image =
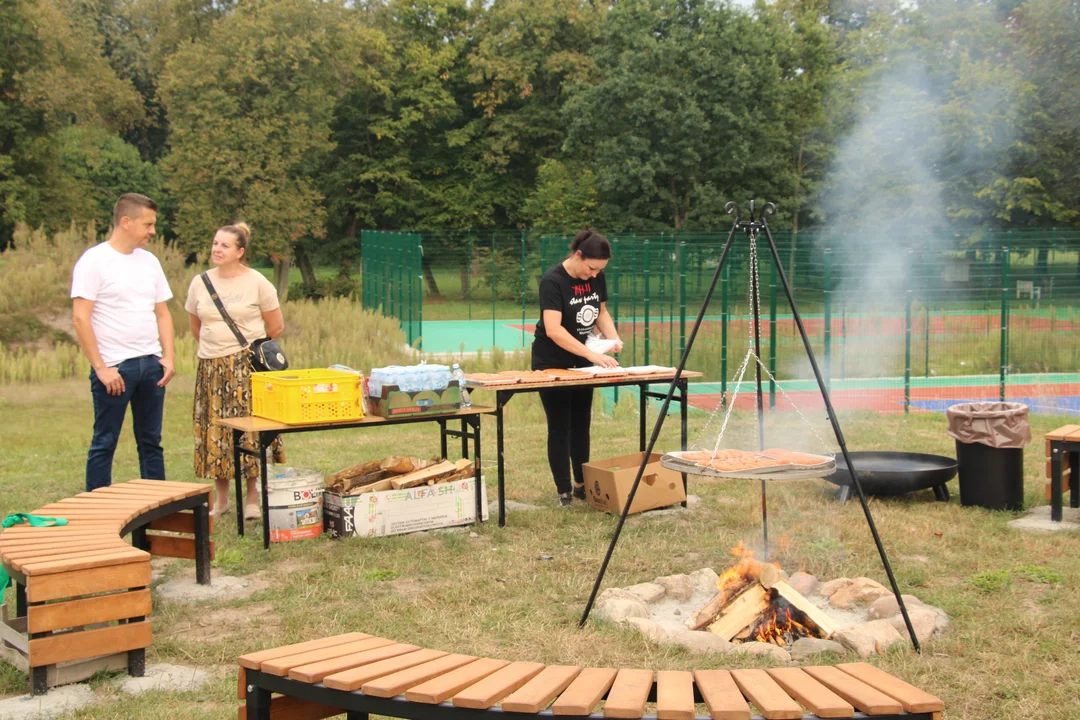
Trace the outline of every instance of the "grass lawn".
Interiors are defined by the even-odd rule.
[[[767,661],[734,656],[708,657],[653,645],[634,632],[592,622],[582,631],[576,625],[617,520],[582,506],[558,510],[546,465],[543,418],[534,396],[516,398],[507,408],[508,498],[541,506],[541,510],[509,512],[506,529],[492,521],[465,533],[427,533],[382,539],[316,540],[279,545],[264,553],[259,531],[238,539],[233,521],[218,522],[216,573],[260,579],[266,587],[246,599],[185,606],[154,598],[154,642],[146,660],[209,668],[216,679],[198,693],[151,693],[132,700],[98,680],[92,684],[106,701],[69,716],[79,718],[236,718],[236,656],[249,651],[355,630],[455,652],[561,664],[679,669],[762,665]],[[929,491],[904,498],[872,501],[871,507],[903,591],[948,611],[952,623],[944,636],[927,643],[921,656],[904,646],[872,662],[945,700],[947,718],[1075,720],[1080,714],[1080,589],[1080,536],[1023,534],[1005,526],[1013,514],[960,507],[955,480],[952,503],[938,504]],[[88,387],[83,380],[0,388],[0,513],[28,510],[81,491],[92,417]],[[752,482],[691,479],[691,492],[703,499],[690,513],[629,519],[604,585],[621,586],[709,566],[720,572],[731,564],[730,549],[741,541],[760,545],[759,485]],[[769,486],[771,556],[789,572],[806,570],[824,579],[864,576],[887,582],[858,503],[836,505],[829,484],[817,480]],[[434,454],[439,450],[435,424],[374,431],[346,431],[286,437],[290,464],[329,471],[392,453]],[[883,416],[860,414],[842,417],[850,446],[953,454],[943,415]],[[191,481],[191,378],[181,376],[169,388],[164,436],[169,479]],[[631,405],[620,405],[612,417],[595,417],[592,456],[599,458],[636,451],[637,417]],[[1041,433],[1066,421],[1058,418],[1033,417],[1035,439],[1026,456],[1028,505],[1041,504],[1044,480]],[[138,466],[130,432],[124,433],[115,463],[116,479],[135,478]],[[7,666],[0,666],[0,697],[25,693],[27,678]],[[494,500],[494,419],[484,419],[484,454]],[[750,446],[754,423],[736,416],[727,447]],[[799,428],[769,425],[775,443],[790,442]],[[191,562],[176,560],[165,566],[164,579],[191,571]],[[659,447],[676,447],[678,421],[668,423]],[[691,438],[696,437],[707,417],[692,418]]]

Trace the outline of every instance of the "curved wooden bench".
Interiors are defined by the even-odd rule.
[[[350,720],[366,720],[369,713],[416,720],[477,719],[484,713],[520,713],[537,715],[654,720],[792,720],[806,718],[878,718],[882,720],[941,720],[943,701],[864,662],[827,666],[739,670],[662,671],[546,665],[534,662],[513,662],[431,650],[360,633],[351,633],[249,654],[239,658],[240,720],[310,720],[346,713]],[[708,715],[698,715],[695,704],[705,705]],[[646,714],[646,703],[655,703],[655,714]]]
[[[85,679],[98,670],[126,668],[135,676],[143,675],[145,648],[151,644],[150,556],[154,555],[195,559],[197,580],[202,584],[210,584],[209,564],[213,549],[209,512],[212,485],[146,480],[136,480],[84,493],[35,509],[31,514],[68,519],[67,525],[47,527],[13,526],[0,534],[0,557],[16,588],[16,615],[10,619],[4,608],[0,632],[8,660],[30,675],[30,694],[46,692],[49,686]],[[147,529],[189,534],[193,536],[147,534]],[[123,537],[131,534],[130,544]]]

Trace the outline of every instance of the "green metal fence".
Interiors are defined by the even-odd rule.
[[[398,318],[410,345],[418,344],[422,337],[423,311],[423,240],[421,234],[397,232],[364,230],[362,234],[362,274],[361,297],[363,306],[367,309],[377,310],[388,316]]]
[[[1005,397],[1012,375],[1074,372],[1080,368],[1080,230],[987,233],[973,237],[890,237],[885,241],[822,232],[774,233],[779,257],[809,331],[814,349],[829,382],[864,378],[902,378],[905,388],[941,377],[993,375]],[[363,233],[363,302],[401,319],[411,343],[421,337],[421,320],[490,321],[491,345],[506,345],[510,326],[515,346],[527,346],[538,314],[538,282],[544,271],[565,257],[571,236],[517,231]],[[624,339],[623,364],[676,364],[719,259],[726,233],[609,233],[614,253],[606,271],[609,292],[608,307]],[[738,235],[689,363],[724,388],[746,353],[750,336],[748,239]],[[812,377],[779,281],[778,271],[762,237],[758,249],[764,359],[775,376],[785,381]],[[449,348],[426,346],[425,351],[442,352]]]

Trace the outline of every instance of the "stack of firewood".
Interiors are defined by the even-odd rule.
[[[804,627],[818,637],[828,638],[837,628],[830,618],[783,579],[777,565],[752,562],[740,564],[744,571],[684,623],[692,630],[705,629],[730,641],[740,641],[748,639],[760,620],[766,617],[769,606],[782,600],[800,612]]]
[[[368,462],[352,466],[327,476],[326,481],[327,489],[343,496],[357,495],[371,492],[414,487],[420,485],[431,485],[474,477],[474,463],[466,459],[453,462],[440,458],[423,459],[404,456],[391,456],[381,460]]]

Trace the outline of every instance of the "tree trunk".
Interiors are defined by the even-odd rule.
[[[471,257],[466,256],[461,260],[460,266],[461,300],[468,300],[470,296],[471,262]]]
[[[284,304],[287,300],[289,284],[288,281],[291,263],[289,259],[276,254],[273,258],[274,270],[274,284],[277,290],[279,303]]]
[[[435,277],[431,269],[430,264],[426,258],[422,260],[422,274],[428,286],[429,295],[433,298],[437,298],[441,297],[436,281]]]
[[[1039,247],[1037,251],[1037,256],[1035,272],[1037,277],[1041,277],[1047,275],[1049,248]]]
[[[315,287],[317,282],[313,267],[309,256],[302,247],[298,246],[295,249],[296,261],[301,273],[303,283],[306,288],[310,289]]]

